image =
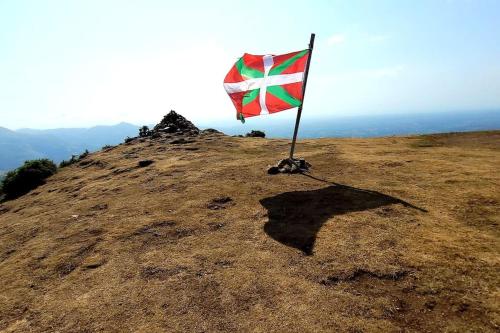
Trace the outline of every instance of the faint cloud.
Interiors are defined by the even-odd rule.
[[[373,69],[366,71],[367,74],[374,77],[381,78],[391,78],[398,77],[404,69],[404,65],[396,65],[398,66],[393,66],[374,69]]]
[[[336,74],[323,75],[319,78],[315,79],[323,84],[328,84],[336,82],[376,82],[371,80],[388,79],[392,79],[400,77],[404,73],[407,68],[403,65],[395,65],[391,66],[381,67],[375,68],[361,69],[349,71],[334,73]]]
[[[342,34],[335,34],[331,36],[327,39],[327,44],[331,46],[333,45],[337,45],[343,43],[346,39],[344,35]]]
[[[369,41],[372,43],[382,43],[390,39],[390,37],[389,35],[381,34],[379,35],[373,35],[369,37]]]

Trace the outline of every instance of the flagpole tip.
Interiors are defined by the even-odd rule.
[[[309,49],[313,49],[315,37],[315,33],[311,33],[309,45]]]

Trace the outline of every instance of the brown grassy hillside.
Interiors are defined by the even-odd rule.
[[[42,186],[19,199],[0,204],[0,332],[124,332],[133,331],[156,332],[270,331],[293,332],[333,331],[350,332],[397,332],[402,330],[418,332],[495,332],[500,328],[500,210],[500,132],[491,132],[369,139],[324,139],[300,141],[296,151],[313,165],[310,175],[267,175],[265,168],[287,154],[290,141],[203,135],[181,144],[171,144],[172,138],[144,139],[89,155],[78,164],[63,169]],[[138,167],[138,160],[153,159],[150,166]]]

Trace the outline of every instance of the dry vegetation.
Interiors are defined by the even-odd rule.
[[[299,141],[298,153],[313,165],[310,175],[266,175],[266,166],[287,155],[289,140],[221,137],[214,133],[172,144],[164,139],[144,139],[87,156],[77,164],[63,169],[43,186],[18,199],[0,205],[0,332],[186,331],[191,332],[216,331],[295,332],[326,331],[495,332],[500,328],[500,244],[499,239],[500,131],[476,133],[370,139],[324,139]],[[139,168],[139,160],[152,159],[153,163]]]

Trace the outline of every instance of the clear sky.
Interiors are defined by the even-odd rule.
[[[87,126],[125,121],[140,124],[157,123],[169,109],[174,109],[196,122],[236,122],[234,109],[222,86],[223,78],[234,62],[245,52],[257,54],[279,54],[307,48],[310,32],[317,33],[304,109],[308,116],[377,114],[461,110],[500,109],[500,1],[491,0],[297,1],[192,1],[142,0],[133,1],[87,0],[83,1],[17,0],[0,0],[0,126],[16,129],[20,127],[45,128]],[[294,111],[266,117],[295,117]]]

